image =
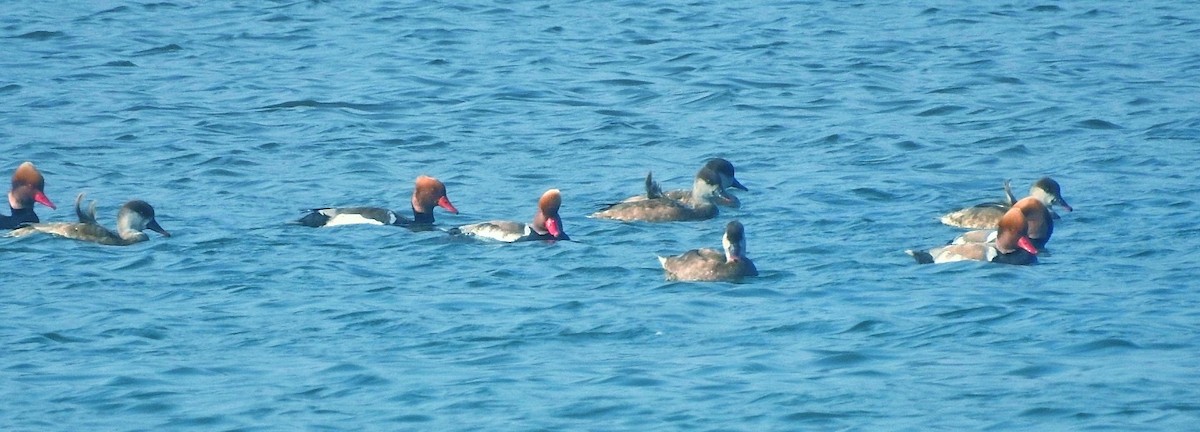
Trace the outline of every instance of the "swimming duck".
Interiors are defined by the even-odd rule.
[[[904,251],[920,264],[953,262],[970,260],[1022,265],[1035,264],[1038,251],[1028,237],[1028,226],[1021,209],[1013,208],[1004,214],[998,224],[998,232],[994,242],[986,243],[975,243],[953,244],[941,247],[932,248],[927,251],[908,250]]]
[[[550,189],[543,194],[538,202],[538,209],[530,223],[523,223],[512,221],[497,220],[466,225],[451,229],[450,233],[456,235],[465,235],[512,243],[513,242],[539,240],[570,240],[563,227],[563,223],[559,214],[559,210],[561,206],[561,192],[557,189]]]
[[[311,227],[329,227],[342,225],[363,224],[409,226],[418,225],[428,226],[434,223],[433,207],[441,207],[453,214],[459,214],[457,210],[447,197],[445,185],[435,178],[423,175],[416,179],[411,204],[413,215],[411,220],[389,209],[372,207],[320,208],[311,210],[295,223]]]
[[[720,176],[708,166],[701,168],[695,177],[692,192],[681,200],[659,195],[657,185],[649,175],[647,179],[647,193],[650,198],[638,201],[617,203],[590,216],[595,218],[612,219],[624,221],[640,221],[653,222],[706,220],[714,217],[719,213],[715,203],[730,200],[730,196],[722,190]]]
[[[1027,197],[1016,202],[1013,208],[1020,209],[1027,222],[1028,235],[1032,244],[1040,251],[1044,251],[1045,247],[1053,233],[1053,220],[1051,213],[1041,201],[1034,197]],[[953,240],[951,244],[976,243],[986,243],[995,241],[998,231],[994,229],[975,230],[964,233]]]
[[[660,263],[665,271],[668,280],[691,281],[736,281],[748,276],[757,276],[758,272],[754,264],[746,255],[747,251],[744,227],[738,220],[727,223],[722,240],[724,252],[708,248],[691,250],[680,255],[667,257],[658,256]]]
[[[718,175],[722,191],[732,188],[748,191],[748,189],[736,179],[734,166],[728,160],[721,158],[714,158],[707,161],[704,167],[708,168]],[[622,202],[632,202],[661,197],[666,197],[677,201],[688,200],[692,194],[691,190],[680,190],[662,191],[658,184],[653,182],[652,178],[648,173],[647,178],[647,193],[627,198]],[[736,208],[740,206],[740,201],[735,195],[726,194],[725,199],[716,201],[718,205]]]
[[[155,218],[155,211],[147,202],[139,200],[133,200],[126,203],[119,209],[117,219],[117,232],[110,231],[97,223],[95,215],[96,202],[92,200],[87,212],[82,211],[81,204],[85,194],[81,193],[77,196],[75,208],[79,223],[67,223],[63,222],[27,224],[9,233],[14,237],[20,237],[38,233],[46,233],[77,240],[108,245],[124,246],[148,240],[148,236],[143,231],[148,228],[169,238],[170,234],[159,225]]]
[[[33,208],[35,202],[56,210],[56,207],[44,192],[44,178],[32,163],[27,161],[21,164],[14,173],[12,179],[12,184],[8,197],[10,208],[10,216],[0,215],[0,229],[11,229],[16,228],[26,223],[36,223],[40,221]]]
[[[994,228],[997,222],[1015,202],[1009,183],[1007,180],[1005,184],[1006,200],[1002,202],[983,203],[949,213],[941,217],[941,222],[948,225],[974,229],[985,229]],[[1029,196],[1036,198],[1048,208],[1058,206],[1069,212],[1073,210],[1061,195],[1060,185],[1054,180],[1048,177],[1042,177],[1031,186]],[[1051,212],[1051,217],[1058,217]]]

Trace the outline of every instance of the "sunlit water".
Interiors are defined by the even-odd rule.
[[[172,236],[121,249],[46,237],[0,238],[4,283],[0,293],[0,430],[928,430],[1033,429],[1188,430],[1200,422],[1200,304],[1197,297],[1200,100],[1200,7],[1172,1],[868,3],[826,2],[304,2],[224,3],[25,2],[0,15],[0,146],[5,177],[24,159],[36,162],[59,209],[38,208],[43,221],[70,220],[78,191],[100,201],[101,222],[112,224],[119,203],[137,197],[152,203]],[[1011,177],[1019,194],[1043,174],[1058,178],[1076,212],[1062,214],[1047,256],[1030,268],[971,263],[918,267],[902,250],[941,244],[959,232],[936,221],[945,210],[1001,197],[1001,182]],[[526,220],[543,190],[562,189],[566,230],[577,242],[496,245],[373,225],[314,230],[287,224],[306,207],[374,204],[404,210],[418,174],[442,178],[461,214],[436,213],[442,227],[497,218]],[[706,157],[730,158],[750,192],[739,193],[744,206],[703,223],[627,224],[585,218],[604,204],[637,193],[650,169],[669,188],[684,188]],[[733,217],[744,222],[760,277],[738,284],[666,283],[654,255],[720,245],[721,228]]]

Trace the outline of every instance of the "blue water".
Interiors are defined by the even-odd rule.
[[[0,152],[5,176],[24,159],[36,162],[59,209],[38,208],[43,220],[70,220],[75,193],[99,200],[101,221],[110,224],[121,201],[144,198],[173,236],[120,249],[44,237],[0,239],[0,430],[706,430],[1190,430],[1200,423],[1200,227],[1200,114],[1200,9],[1185,2],[791,2],[623,1],[537,2],[517,1],[427,2],[23,2],[0,15]],[[967,263],[918,267],[902,250],[941,244],[959,232],[936,221],[945,210],[1001,197],[1001,182],[1011,177],[1019,193],[1043,174],[1056,177],[1076,211],[1064,215],[1039,266],[1013,267]],[[289,225],[305,207],[374,204],[406,210],[413,179],[421,173],[443,179],[460,215],[436,214],[443,227],[497,218],[525,220],[548,187],[563,190],[565,228],[577,242],[500,245],[451,239],[440,233],[367,226],[318,230]],[[742,207],[705,222],[660,225],[616,223],[584,217],[606,203],[636,193],[649,169],[669,188],[684,187],[706,157],[728,157],[747,186]],[[719,245],[721,229],[731,217],[743,221],[761,277],[739,284],[666,282],[654,256]]]

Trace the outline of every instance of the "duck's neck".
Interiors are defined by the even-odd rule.
[[[713,202],[712,191],[710,186],[700,181],[696,181],[694,184],[691,195],[684,202],[693,208],[708,207],[716,206]]]
[[[146,225],[145,221],[135,214],[122,211],[118,216],[117,221],[117,236],[121,238],[127,245],[135,242],[147,240],[148,236],[142,232]],[[141,226],[141,229],[136,229],[135,225]]]
[[[127,227],[122,226],[118,228],[118,236],[127,243],[133,243],[148,240],[148,235],[143,232]]]
[[[546,227],[546,222],[548,218],[540,209],[534,216],[532,221],[528,225],[533,232],[539,235],[545,235],[549,233],[549,231]]]
[[[1053,231],[1053,224],[1052,217],[1048,209],[1043,209],[1039,214],[1031,215],[1027,219],[1028,232],[1031,239],[1048,239]]]
[[[19,216],[23,216],[32,215],[36,223],[36,214],[33,209],[32,206],[28,207],[12,207],[10,204],[10,215],[15,218]]]
[[[419,224],[433,224],[435,221],[433,213],[432,208],[427,209],[423,211],[419,210],[417,206],[412,206],[413,216],[413,222]]]
[[[39,218],[31,207],[19,209],[12,208],[9,215],[0,214],[0,229],[9,229],[16,228],[24,223],[30,222],[35,223],[39,222]]]

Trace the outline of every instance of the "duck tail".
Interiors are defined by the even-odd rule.
[[[930,264],[934,263],[934,258],[929,252],[925,251],[910,250],[906,250],[905,253],[914,258],[918,264]]]
[[[648,200],[662,197],[663,193],[661,188],[659,184],[653,180],[652,176],[652,172],[648,172],[645,181],[645,187]]]
[[[75,209],[77,217],[80,223],[86,223],[95,224],[97,223],[95,213],[97,204],[94,200],[90,202],[89,208],[86,212],[82,209],[81,205],[86,193],[78,193],[75,204]]]

